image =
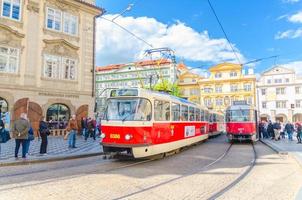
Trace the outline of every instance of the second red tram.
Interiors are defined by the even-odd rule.
[[[107,108],[102,123],[102,145],[105,153],[116,153],[124,155],[128,155],[137,158],[147,157],[176,150],[189,145],[208,139],[208,111],[206,108],[183,99],[179,98],[163,93],[140,89],[115,89],[111,91],[110,96],[107,100]]]
[[[234,102],[234,105],[230,106],[226,109],[226,130],[227,136],[229,141],[241,141],[245,140],[252,141],[257,141],[259,137],[257,120],[258,116],[257,110],[252,106],[243,101],[237,101],[239,102]]]
[[[210,111],[209,114],[209,136],[215,136],[220,134],[224,132],[225,132],[225,124],[224,115],[222,113],[213,111]]]

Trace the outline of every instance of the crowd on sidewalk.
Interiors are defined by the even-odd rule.
[[[277,121],[273,123],[270,119],[268,122],[264,121],[259,122],[259,126],[258,124],[260,136],[262,138],[268,139],[270,138],[277,141],[283,139],[287,139],[292,142],[295,134],[299,145],[302,144],[302,139],[301,141],[302,135],[302,124],[298,122],[294,123],[289,122],[285,123],[281,123],[278,119]]]
[[[0,119],[0,156],[1,154],[1,143],[7,143],[11,138],[15,139],[15,150],[14,155],[16,159],[18,159],[20,147],[22,146],[22,158],[26,158],[29,153],[30,142],[34,140],[36,136],[41,138],[40,152],[40,156],[47,155],[48,137],[51,133],[51,127],[48,121],[47,123],[43,116],[39,123],[39,128],[35,136],[34,132],[26,113],[22,113],[18,119],[14,121],[10,129],[5,126],[2,119]],[[82,118],[80,126],[78,123],[74,114],[68,122],[66,129],[67,133],[63,138],[67,140],[68,148],[77,148],[76,143],[76,137],[79,133],[85,138],[85,142],[90,136],[95,141],[101,131],[101,124],[91,117],[87,118]]]

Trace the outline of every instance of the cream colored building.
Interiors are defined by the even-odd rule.
[[[254,74],[253,69],[249,69],[245,70],[242,65],[235,64],[229,63],[221,63],[209,69],[210,75],[208,78],[202,79],[199,82],[200,87],[201,91],[201,104],[220,112],[224,112],[227,107],[231,105],[234,101],[241,100],[245,100],[248,104],[256,106],[256,78]]]
[[[96,16],[102,14],[103,10],[95,6],[95,0],[0,0],[0,101],[2,113],[9,111],[13,120],[22,112],[27,112],[35,128],[40,116],[47,116],[48,120],[52,119],[53,121],[66,120],[70,115],[75,114],[80,118],[81,116],[93,113],[94,103],[94,29],[94,21]]]

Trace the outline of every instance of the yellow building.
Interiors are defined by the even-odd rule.
[[[240,100],[246,100],[250,105],[255,105],[256,99],[255,90],[255,86],[256,78],[253,72],[253,69],[243,70],[242,65],[236,64],[227,63],[223,63],[215,66],[209,69],[210,74],[209,78],[199,80],[201,104],[213,109],[217,111],[225,111],[226,107],[232,104],[233,101]]]
[[[191,72],[184,66],[179,66],[178,69],[182,69],[179,78],[178,86],[179,86],[181,92],[181,96],[184,98],[188,99],[188,100],[196,103],[200,103],[200,88],[198,83],[203,77],[200,76]]]

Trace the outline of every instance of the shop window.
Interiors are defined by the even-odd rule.
[[[53,104],[48,108],[46,116],[46,120],[49,122],[50,128],[57,129],[65,129],[67,125],[68,121],[70,117],[70,110],[66,105],[62,104]]]

